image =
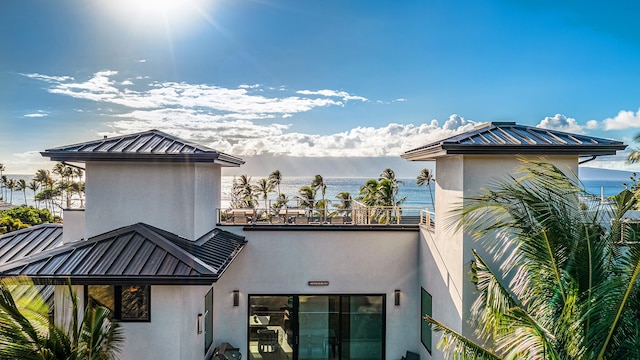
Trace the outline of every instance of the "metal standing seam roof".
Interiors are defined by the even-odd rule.
[[[22,259],[31,256],[53,249],[61,245],[63,241],[63,226],[60,224],[41,224],[5,234],[0,236],[0,264],[4,264],[18,259]],[[49,305],[51,310],[54,306],[54,286],[39,286],[39,291],[42,297]]]
[[[53,249],[62,244],[63,238],[63,226],[60,224],[42,224],[4,234],[0,238],[0,264],[4,264],[15,260],[20,259]]]
[[[86,240],[63,245],[56,249],[11,262],[0,266],[0,276],[27,276],[37,283],[65,283],[70,279],[73,284],[124,284],[137,283],[167,285],[188,284],[209,285],[216,281],[246,244],[245,238],[216,228],[195,242],[142,223],[138,223],[102,234]]]
[[[622,142],[613,140],[563,132],[535,127],[516,124],[515,122],[490,122],[478,126],[473,130],[460,134],[407,151],[401,157],[408,160],[431,160],[444,155],[463,154],[499,154],[564,155],[592,156],[607,155],[615,155],[617,150],[623,150],[627,147]]]
[[[242,159],[207,147],[180,139],[176,137],[155,129],[148,131],[115,137],[107,138],[49,149],[40,154],[54,161],[84,162],[89,161],[143,161],[166,162],[211,162],[225,166],[239,166],[245,163]]]

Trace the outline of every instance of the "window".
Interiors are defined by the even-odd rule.
[[[88,285],[85,289],[85,294],[87,294],[87,304],[89,299],[97,304],[109,308],[114,318],[121,321],[150,321],[150,285],[129,285],[125,286],[107,285]]]
[[[432,316],[432,296],[422,287],[421,300],[421,317],[420,315],[421,323],[421,341],[422,343],[429,353],[431,353],[432,345],[432,332],[430,324],[423,319],[424,315]]]
[[[343,359],[384,360],[385,348],[385,295],[249,295],[248,338],[249,359],[294,360],[336,360]]]
[[[207,353],[213,342],[213,288],[205,296],[205,312],[204,316],[205,326],[205,354]]]

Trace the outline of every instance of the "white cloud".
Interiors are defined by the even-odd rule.
[[[43,81],[50,83],[57,83],[67,81],[75,79],[74,78],[70,76],[54,76],[44,75],[36,73],[27,74],[23,73],[20,73],[20,75],[30,78],[31,78]]]
[[[288,119],[298,114],[326,107],[345,107],[349,100],[369,101],[364,97],[350,94],[346,91],[324,90],[292,90],[282,86],[269,88],[258,84],[228,88],[207,84],[191,84],[183,82],[152,82],[142,89],[127,89],[123,84],[127,79],[119,79],[117,71],[103,70],[83,82],[68,78],[52,84],[48,92],[96,102],[98,106],[93,110],[114,120],[107,124],[112,130],[106,134],[111,136],[157,128],[180,137],[238,156],[266,154],[298,156],[397,156],[408,150],[451,136],[459,132],[472,129],[476,123],[453,114],[440,126],[436,119],[419,125],[394,123],[381,127],[359,127],[331,134],[307,134],[294,131],[293,125],[275,123],[276,119]]]
[[[552,117],[545,117],[536,127],[567,132],[571,133],[584,134],[584,130],[582,126],[578,124],[574,118],[565,117],[567,116],[561,114],[557,114]]]
[[[41,110],[37,110],[39,111],[35,113],[31,113],[23,115],[25,117],[34,118],[45,117],[49,116],[47,115],[49,114]]]
[[[341,98],[345,101],[354,100],[359,100],[365,102],[369,101],[367,98],[360,96],[348,94],[350,93],[343,91],[329,90],[325,89],[323,90],[314,91],[308,90],[301,90],[297,91],[298,94],[307,95],[320,95],[328,97],[336,97]]]
[[[393,102],[405,102],[408,100],[404,98],[396,98],[398,99],[394,99]]]
[[[27,151],[20,153],[13,153],[10,157],[3,159],[2,163],[3,163],[8,171],[12,174],[33,174],[35,169],[51,169],[52,165],[50,160],[42,157],[39,151],[32,150],[34,151]]]
[[[140,59],[136,61],[139,63],[146,63],[146,59]]]
[[[594,120],[588,120],[586,124],[587,129],[591,130],[598,129],[599,126],[598,121]]]
[[[640,110],[637,112],[621,110],[614,118],[608,118],[602,121],[602,123],[604,130],[621,130],[629,128],[636,128],[640,127]]]
[[[126,86],[130,85],[133,85],[134,83],[130,80],[126,80],[124,81],[123,81],[119,84],[122,85]]]

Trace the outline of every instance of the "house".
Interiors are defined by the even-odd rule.
[[[63,242],[53,248],[5,261],[0,267],[1,276],[25,275],[42,284],[64,284],[70,278],[83,304],[89,297],[111,308],[126,332],[122,359],[208,359],[217,345],[227,342],[239,348],[244,358],[269,360],[290,359],[398,359],[408,351],[419,353],[423,359],[442,359],[435,347],[436,338],[420,318],[426,312],[458,331],[469,333],[465,323],[474,292],[467,277],[472,241],[465,233],[456,233],[439,222],[461,198],[476,191],[496,176],[510,173],[518,164],[517,156],[543,157],[568,171],[576,171],[580,157],[610,155],[626,147],[620,142],[506,123],[489,123],[463,134],[406,152],[402,157],[411,161],[435,161],[437,174],[435,223],[374,225],[366,224],[278,224],[252,222],[245,224],[224,221],[219,217],[221,168],[242,166],[243,160],[156,130],[65,146],[44,151],[43,156],[86,168],[86,209],[64,212]],[[56,308],[55,319],[61,322],[70,315],[64,309]],[[56,286],[56,300],[64,294],[64,286]]]

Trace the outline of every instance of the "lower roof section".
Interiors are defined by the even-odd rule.
[[[37,283],[44,284],[63,284],[70,280],[75,284],[143,284],[182,285],[186,284],[209,285],[216,281],[246,244],[245,238],[216,228],[194,242],[158,228],[142,223],[137,223],[84,240],[62,245],[54,249],[4,264],[0,266],[0,276],[27,276]]]

